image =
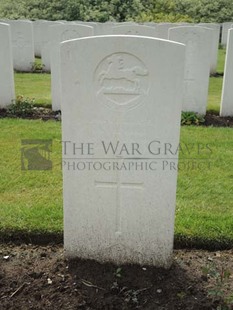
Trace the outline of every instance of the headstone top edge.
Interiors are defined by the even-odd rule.
[[[0,22],[1,27],[2,26],[5,26],[9,28],[10,26],[10,24],[4,22]]]
[[[182,43],[170,40],[153,37],[147,36],[128,35],[96,35],[98,36],[93,36],[85,37],[69,40],[68,40],[61,42],[61,46],[63,46],[67,44],[72,44],[76,42],[81,40],[84,41],[98,39],[98,40],[102,38],[124,38],[141,40],[148,39],[155,42],[163,42],[171,45],[181,46],[185,47],[186,46]]]
[[[65,24],[59,23],[61,24],[56,24],[49,26],[49,28],[53,29],[65,27],[76,27],[76,26],[84,29],[84,28],[86,29],[91,28],[89,29],[93,29],[93,26],[89,25],[73,24]]]

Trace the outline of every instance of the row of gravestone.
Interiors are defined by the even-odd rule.
[[[12,42],[12,57],[11,52],[8,53],[9,63],[8,68],[12,66],[10,58],[13,57],[13,66],[16,70],[25,71],[31,70],[32,65],[34,61],[34,54],[41,57],[46,70],[51,70],[51,78],[52,104],[53,110],[61,110],[61,95],[60,54],[60,43],[67,40],[96,35],[127,34],[165,39],[179,42],[186,45],[184,88],[183,105],[182,110],[197,112],[205,115],[207,103],[209,79],[209,74],[216,72],[219,39],[220,35],[220,24],[200,24],[196,26],[172,24],[168,23],[160,24],[140,25],[131,23],[115,24],[111,23],[99,24],[92,23],[58,22],[38,21],[34,22],[28,21],[7,21],[11,31],[7,30],[6,22],[1,24],[2,32],[8,32],[9,39],[7,39],[10,52]],[[1,79],[5,80],[3,85],[8,84],[4,89],[4,95],[1,101],[1,106],[8,104],[14,97],[14,82],[12,78],[12,70],[10,70],[8,83],[4,76]],[[224,95],[223,96],[221,111],[221,115],[230,115],[229,104],[225,104]],[[4,66],[7,67],[7,62],[4,62]],[[33,44],[33,32],[35,42]],[[1,53],[5,54],[5,48]]]
[[[165,23],[158,24],[150,23],[144,26],[133,23],[124,23],[120,24],[112,23],[90,23],[55,21],[47,21],[39,20],[34,22],[21,20],[0,20],[0,21],[11,25],[11,31],[13,54],[14,69],[21,71],[30,71],[34,60],[34,55],[42,58],[42,62],[44,65],[44,71],[50,71],[51,67],[50,54],[51,56],[51,48],[53,40],[53,34],[50,30],[52,25],[78,25],[87,26],[93,28],[89,28],[89,32],[81,29],[75,30],[68,30],[63,33],[59,39],[59,41],[63,41],[80,36],[101,35],[124,34],[142,35],[155,37],[163,39],[168,39],[168,29],[177,26],[191,25],[193,24]],[[219,43],[220,35],[220,24],[197,24],[200,26],[208,27],[215,30],[215,40]],[[213,44],[213,48],[211,64],[211,73],[214,73],[216,69],[216,41]]]

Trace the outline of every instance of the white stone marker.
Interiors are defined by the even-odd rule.
[[[148,26],[153,27],[157,27],[158,23],[154,22],[146,22],[142,24]]]
[[[33,30],[34,44],[34,48],[35,56],[40,57],[41,57],[41,53],[43,37],[40,28],[42,23],[48,22],[45,20],[37,20],[33,22]]]
[[[3,108],[12,103],[12,101],[15,97],[14,79],[13,66],[13,62],[12,49],[11,40],[10,25],[8,24],[0,23],[0,38],[1,42],[0,49],[0,108]]]
[[[171,263],[173,244],[177,170],[167,167],[170,158],[174,157],[173,164],[177,163],[177,155],[172,156],[170,152],[163,151],[165,143],[170,143],[176,150],[179,139],[185,48],[182,44],[146,37],[122,35],[124,36],[104,36],[85,38],[62,43],[61,51],[62,97],[63,159],[64,227],[64,238],[66,255],[70,258],[79,257],[103,262],[148,264],[158,266],[169,267]],[[114,148],[118,145],[116,152],[111,149],[110,142]],[[75,146],[75,152],[71,151]]]
[[[148,36],[155,37],[156,35],[155,28],[153,27],[141,25],[133,24],[124,24],[126,25],[121,25],[112,27],[112,33],[115,34],[135,35],[142,36]]]
[[[222,94],[220,110],[220,115],[223,116],[233,116],[233,86],[232,88],[233,82],[233,33],[233,29],[228,30],[228,38],[226,56],[224,74],[223,83]]]
[[[212,74],[216,73],[218,57],[218,51],[220,36],[220,24],[212,23],[200,23],[196,26],[199,26],[211,29],[213,30],[211,53],[211,54],[210,73]]]
[[[205,28],[199,27],[185,26],[183,27],[177,27],[169,29],[169,40],[175,41],[186,44],[185,63],[184,86],[184,92],[182,110],[196,112],[201,114],[205,114],[206,110],[208,95],[210,64],[211,38],[210,34],[212,30]]]
[[[88,26],[84,25],[71,24],[67,23],[67,24],[56,25],[49,27],[51,45],[50,46],[50,51],[52,56],[51,59],[51,82],[52,104],[52,109],[55,111],[61,109],[61,87],[60,64],[60,43],[63,41],[85,37],[93,35],[93,27]]]
[[[115,26],[115,23],[111,22],[106,22],[104,23],[96,23],[96,25],[94,27],[94,35],[111,35],[112,33],[112,27]]]
[[[10,20],[6,23],[9,23],[11,27],[12,48],[13,54],[13,61],[14,69],[21,71],[30,72],[32,68],[32,66],[34,62],[34,52],[33,29],[33,24],[31,21],[25,20]]]
[[[157,24],[156,29],[156,36],[157,38],[166,39],[167,41],[168,37],[168,33],[169,29],[180,25],[176,24],[177,23],[159,23],[161,24]]]
[[[222,24],[222,30],[221,43],[225,48],[227,44],[228,33],[228,30],[231,29],[232,25],[232,22],[226,22]]]
[[[63,24],[62,22],[48,21],[46,21],[40,25],[40,35],[42,39],[41,40],[41,59],[44,71],[50,72],[51,68],[51,60],[50,56],[51,44],[49,33],[49,27],[53,25],[56,25]]]

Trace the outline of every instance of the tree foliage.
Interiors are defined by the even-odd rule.
[[[181,22],[181,21],[186,22],[191,22],[192,20],[191,16],[186,15],[181,12],[177,12],[176,9],[176,5],[175,0],[150,0],[148,1],[143,1],[145,2],[144,6],[144,10],[139,13],[137,17],[137,21],[146,22]]]
[[[233,0],[175,0],[176,4],[176,12],[182,14],[180,13],[190,16],[194,22],[215,22],[220,23],[229,21],[233,20]]]
[[[189,21],[200,22],[221,22],[233,20],[233,0],[0,0],[0,18],[25,19],[70,20],[95,21],[104,22],[110,20],[119,22],[132,20],[140,22],[146,21],[163,22]]]

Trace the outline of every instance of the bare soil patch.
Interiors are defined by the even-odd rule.
[[[148,310],[163,309],[207,309],[233,309],[229,297],[233,292],[233,279],[230,274],[233,270],[233,250],[213,252],[198,250],[175,250],[172,268],[167,270],[144,266],[127,265],[118,267],[112,264],[102,264],[87,260],[66,261],[62,245],[51,245],[43,246],[27,244],[16,245],[10,244],[0,244],[0,310],[31,309],[80,309],[91,310],[96,309],[105,310],[143,309]]]

